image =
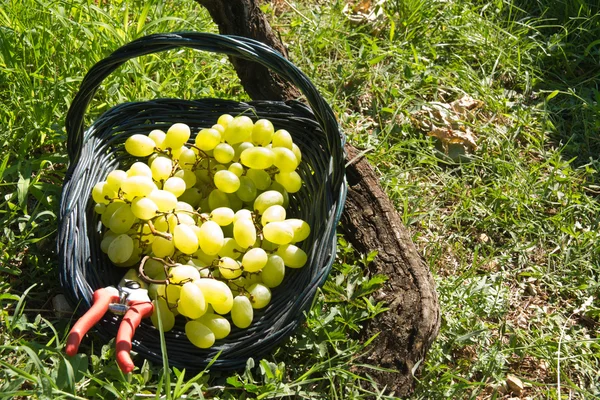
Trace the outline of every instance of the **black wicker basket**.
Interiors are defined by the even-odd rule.
[[[100,248],[100,221],[94,211],[90,193],[93,186],[115,168],[127,168],[134,160],[124,152],[124,142],[130,135],[138,133],[148,134],[152,129],[166,129],[174,122],[184,122],[191,126],[194,135],[199,129],[212,126],[222,113],[237,114],[252,109],[247,115],[254,119],[269,118],[276,128],[288,130],[303,153],[303,160],[299,172],[305,183],[301,191],[291,196],[288,214],[305,220],[311,225],[312,235],[301,244],[309,257],[306,266],[297,270],[287,270],[285,282],[273,290],[273,299],[270,305],[256,314],[253,324],[245,330],[233,328],[231,334],[207,350],[196,348],[185,338],[182,320],[165,336],[169,361],[172,366],[194,370],[202,369],[220,352],[211,369],[230,369],[244,367],[248,358],[263,356],[292,333],[303,320],[317,290],[324,283],[335,257],[336,229],[346,196],[344,161],[344,137],[330,107],[305,75],[277,52],[262,43],[247,38],[201,33],[182,32],[147,36],[125,45],[94,66],[85,77],[67,115],[66,123],[70,164],[62,194],[58,243],[61,283],[68,297],[79,313],[85,312],[91,305],[93,292],[99,288],[117,284],[126,269],[113,266]],[[188,100],[166,99],[119,104],[103,114],[88,128],[84,130],[84,115],[93,96],[105,78],[129,59],[143,55],[179,48],[184,47],[229,55],[260,63],[298,87],[305,96],[310,108],[298,102],[254,101],[246,103],[217,99]],[[144,320],[134,336],[133,350],[145,358],[157,362],[162,361],[159,333],[148,320]],[[106,340],[115,337],[121,318],[108,313],[97,326],[97,331]]]

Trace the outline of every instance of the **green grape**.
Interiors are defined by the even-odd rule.
[[[154,238],[154,240],[151,245],[152,251],[156,257],[163,258],[167,257],[171,257],[174,253],[175,249],[173,241],[160,236]]]
[[[229,208],[230,207],[234,212],[240,210],[244,205],[243,201],[237,196],[237,192],[235,193],[231,193],[227,194],[230,204]]]
[[[294,143],[293,145],[292,143],[292,150],[297,159],[298,163],[300,163],[302,159],[302,153],[299,147]]]
[[[268,256],[265,250],[261,248],[257,247],[249,250],[245,253],[242,259],[242,265],[245,272],[257,272],[261,270],[266,264],[268,260]]]
[[[217,255],[211,255],[207,254],[200,249],[198,249],[198,251],[194,253],[193,258],[194,256],[194,262],[202,264],[203,266],[207,266],[212,265],[213,261],[217,259]]]
[[[150,165],[152,173],[152,178],[156,181],[163,181],[170,177],[173,167],[173,163],[170,158],[161,156],[154,159]]]
[[[92,197],[95,202],[99,204],[107,204],[110,202],[109,198],[106,198],[106,195],[109,191],[108,187],[107,182],[103,181],[96,183],[92,189]]]
[[[109,223],[112,216],[116,211],[118,209],[124,204],[126,204],[122,201],[120,200],[116,200],[107,205],[106,209],[102,215],[101,216],[101,221],[103,225],[108,227]]]
[[[259,214],[263,214],[266,209],[274,205],[279,205],[285,207],[284,202],[284,198],[282,194],[278,191],[273,190],[269,190],[262,193],[255,199],[254,204],[254,210]]]
[[[110,230],[107,230],[104,234],[100,245],[102,252],[107,253],[108,253],[108,249],[110,244],[119,234],[116,233]]]
[[[153,153],[155,147],[155,143],[152,139],[145,135],[141,134],[134,134],[128,138],[125,142],[125,148],[128,153],[136,157],[144,157],[148,156]]]
[[[253,245],[256,241],[257,236],[256,229],[252,220],[247,218],[243,218],[237,220],[234,224],[233,230],[234,238],[240,247],[247,248]]]
[[[120,234],[113,239],[110,243],[108,247],[107,252],[109,258],[112,262],[116,264],[121,263],[128,261],[133,253],[134,247],[133,239],[126,234]]]
[[[216,304],[227,303],[229,297],[232,297],[230,288],[223,282],[215,279],[209,278],[202,278],[194,281],[193,283],[201,289],[203,294],[206,301],[214,306]]]
[[[252,285],[256,283],[262,283],[261,273],[251,273],[249,274],[247,274],[246,277],[245,288],[247,289]]]
[[[186,152],[189,148],[185,146],[182,146],[178,147],[172,148],[171,153],[171,158],[178,161],[179,160],[181,155]]]
[[[200,149],[206,152],[214,149],[221,141],[221,133],[215,129],[202,129],[197,135],[195,139],[195,145]]]
[[[240,179],[234,173],[227,170],[219,170],[214,176],[214,182],[216,187],[220,190],[225,193],[233,193],[237,191],[240,187]]]
[[[307,260],[307,255],[302,249],[297,246],[293,244],[288,244],[280,246],[275,253],[280,256],[283,260],[286,266],[293,268],[300,268],[306,264]]]
[[[165,285],[163,284],[159,284],[153,283],[149,285],[148,291],[148,295],[150,299],[154,300],[159,298],[160,297],[164,297],[164,291]]]
[[[310,234],[310,225],[302,219],[291,218],[293,219],[286,219],[286,223],[291,226],[294,233],[294,237],[293,238],[292,243],[300,242],[306,239]]]
[[[237,116],[232,119],[228,123],[225,127],[225,131],[222,137],[230,144],[234,144],[250,140],[251,138],[253,127],[253,121],[248,117],[243,115],[241,116]]]
[[[217,123],[210,127],[213,129],[218,130],[221,135],[225,132],[225,128],[224,126]]]
[[[159,298],[153,301],[155,309],[151,317],[151,321],[156,328],[159,328],[158,315],[160,311],[160,318],[162,326],[164,332],[168,332],[174,327],[175,323],[175,316],[169,308],[169,306],[164,298]],[[160,308],[157,312],[156,308]]]
[[[232,161],[235,162],[239,162],[240,160],[241,154],[247,149],[255,147],[253,146],[255,145],[250,142],[241,142],[243,143],[239,143],[232,146],[233,147],[235,152],[234,157]]]
[[[281,172],[275,175],[276,182],[280,183],[288,193],[296,193],[301,189],[302,185],[302,180],[300,176],[295,170],[291,172]]]
[[[122,234],[127,232],[133,225],[136,219],[136,218],[131,209],[130,205],[126,203],[122,203],[121,207],[116,210],[111,217],[108,225],[109,229],[118,234]]]
[[[240,257],[243,252],[243,248],[238,245],[234,238],[230,237],[225,237],[223,247],[219,250],[218,255],[221,257],[228,257],[232,259],[236,260]]]
[[[244,168],[242,164],[235,162],[230,165],[229,164],[228,170],[232,172],[237,176],[240,177],[242,176],[244,172]]]
[[[151,177],[134,175],[136,176],[130,176],[123,180],[121,187],[122,191],[126,194],[126,197],[132,200],[136,197],[142,197],[147,196],[153,191],[157,189]]]
[[[261,274],[261,278],[264,285],[270,288],[274,288],[280,285],[284,279],[285,273],[285,265],[283,259],[279,256],[275,254],[271,254],[268,256],[268,260],[266,264],[262,269]]]
[[[164,275],[165,273],[164,268],[164,264],[160,261],[152,259],[148,259],[144,264],[143,270],[145,274],[149,277],[153,279],[159,279],[160,275]]]
[[[204,349],[209,348],[214,344],[215,340],[215,335],[207,326],[200,322],[195,320],[191,320],[186,323],[185,328],[185,332],[186,336],[191,343],[196,347]]]
[[[267,208],[263,213],[261,217],[261,224],[264,226],[270,222],[284,221],[286,218],[286,212],[285,208],[279,205],[274,205]]]
[[[231,258],[227,257],[222,257],[219,261],[218,267],[222,277],[229,280],[237,278],[242,275],[242,270],[240,264],[235,260]]]
[[[219,315],[215,314],[209,314],[208,313],[200,317],[199,321],[208,327],[214,334],[216,340],[222,339],[226,337],[230,334],[231,328],[229,321],[225,318]]]
[[[275,158],[274,151],[266,147],[252,147],[246,149],[241,153],[240,158],[241,163],[246,166],[250,168],[259,169],[266,169],[270,167],[274,164]]]
[[[189,171],[192,169],[196,162],[197,158],[196,153],[191,149],[187,148],[183,150],[182,150],[181,154],[180,154],[178,159],[179,161],[179,165],[182,170]]]
[[[122,183],[127,177],[127,172],[126,172],[122,170],[118,169],[110,172],[106,178],[106,182],[109,188],[113,190],[114,192],[118,192],[121,187]]]
[[[195,173],[190,170],[185,169],[177,171],[174,175],[174,177],[176,177],[180,178],[185,182],[186,188],[190,188],[194,187],[197,181],[197,179]]]
[[[244,202],[250,202],[254,201],[257,195],[257,189],[254,183],[251,179],[246,176],[239,177],[240,186],[236,192],[237,197]]]
[[[212,210],[221,207],[230,207],[230,202],[228,197],[226,193],[218,189],[213,189],[210,193],[208,197],[208,202],[210,210]]]
[[[175,211],[181,211],[194,212],[194,209],[189,203],[179,200],[176,205],[175,207]]]
[[[252,180],[258,190],[264,190],[268,189],[272,182],[270,175],[265,171],[261,169],[250,169],[246,172],[246,176]]]
[[[142,226],[141,236],[140,237],[140,241],[145,244],[151,244],[154,240],[154,236],[146,222]]]
[[[192,229],[192,228],[187,225],[183,224],[178,224],[175,228],[173,232],[173,241],[176,248],[180,251],[185,254],[191,254],[195,253],[198,249],[198,238]]]
[[[291,150],[293,144],[293,140],[289,132],[283,129],[279,129],[281,130],[276,131],[273,136],[272,139],[272,144],[273,148],[280,147],[287,148]]]
[[[140,162],[134,162],[136,163],[132,164],[130,168],[128,169],[127,174],[129,177],[136,176],[145,176],[151,178],[152,178],[152,172],[150,168],[146,163]]]
[[[192,319],[197,319],[204,315],[207,309],[207,305],[203,294],[199,287],[192,282],[188,282],[183,285],[181,289],[177,310],[182,315]]]
[[[224,285],[223,291],[225,292],[226,296],[225,300],[222,302],[212,304],[213,309],[216,313],[224,315],[230,312],[233,305],[233,295],[230,288],[226,284],[222,282]]]
[[[157,205],[160,212],[169,212],[173,210],[177,204],[177,197],[172,192],[165,190],[154,190],[147,196]]]
[[[179,284],[190,282],[200,279],[199,271],[193,266],[188,265],[184,264],[178,264],[169,269],[169,279],[170,283]]]
[[[257,145],[266,146],[271,143],[272,138],[274,133],[274,129],[273,125],[269,120],[265,119],[258,119],[254,124],[252,135],[252,141]]]
[[[183,123],[175,123],[167,130],[165,139],[162,145],[166,147],[164,148],[169,148],[173,149],[180,148],[187,142],[190,136],[191,132],[189,126]]]
[[[135,217],[144,220],[149,220],[155,217],[158,211],[158,207],[150,198],[144,197],[137,197],[132,201],[131,206],[131,210]]]
[[[165,296],[167,300],[168,304],[172,305],[172,308],[175,308],[180,297],[182,285],[174,284],[169,284],[165,286]]]
[[[178,197],[179,202],[184,202],[188,204],[194,208],[198,207],[202,199],[202,195],[199,189],[195,187],[190,187],[192,188],[186,189],[186,190],[182,195]]]
[[[198,239],[199,244],[202,251],[209,255],[216,255],[223,245],[224,240],[224,236],[221,228],[216,222],[212,221],[207,221],[201,225],[199,234]]]
[[[263,308],[267,306],[271,300],[271,292],[269,288],[263,284],[259,283],[255,283],[248,287],[247,290],[250,296],[250,300],[253,308],[255,309],[259,309]]]
[[[283,197],[283,202],[282,207],[287,208],[289,204],[289,197],[288,193],[283,186],[279,183],[275,181],[274,180],[268,190],[274,190],[280,193]]]
[[[151,131],[148,135],[148,137],[152,139],[155,143],[155,147],[160,149],[164,149],[163,144],[166,137],[166,133],[161,130],[156,129]]]
[[[218,163],[226,164],[232,161],[235,154],[235,150],[230,144],[226,143],[220,143],[213,149],[213,156]]]
[[[226,128],[229,124],[234,118],[234,117],[228,114],[223,114],[218,118],[217,123],[217,124],[221,125],[224,128]]]
[[[233,324],[240,329],[244,329],[250,326],[252,322],[253,318],[253,308],[251,303],[249,299],[245,296],[239,295],[234,298],[232,307],[231,312],[231,316]]]
[[[285,221],[278,221],[274,222],[267,223],[263,228],[263,234],[265,239],[273,243],[281,245],[287,244],[292,242],[294,236],[294,232],[291,226]]]
[[[226,226],[232,223],[234,218],[234,212],[231,208],[225,207],[219,207],[212,210],[210,214],[210,218],[217,223],[220,227]]]
[[[297,159],[292,150],[285,147],[276,147],[272,149],[274,155],[274,159],[273,164],[282,172],[291,172],[295,171],[299,164]]]
[[[240,219],[248,219],[252,220],[252,213],[250,210],[246,209],[241,209],[236,212],[235,212],[233,221],[234,223]]]
[[[154,227],[157,231],[164,232],[172,232],[172,231],[176,225],[176,220],[174,220],[174,223],[170,223],[170,214],[169,216],[165,216],[163,215],[153,220]]]
[[[181,178],[176,176],[172,176],[165,181],[163,186],[163,190],[170,192],[177,197],[181,196],[185,191],[187,189],[185,181]]]
[[[133,250],[129,258],[125,261],[121,263],[115,263],[116,266],[121,267],[130,267],[134,265],[137,265],[141,259],[141,250],[139,246],[139,242],[138,240],[134,240],[134,245]]]

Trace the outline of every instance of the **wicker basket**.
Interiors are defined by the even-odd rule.
[[[204,368],[220,352],[211,369],[232,369],[243,367],[249,357],[263,356],[290,335],[304,319],[304,313],[310,306],[317,289],[324,283],[335,257],[336,229],[346,196],[343,143],[344,137],[330,107],[305,75],[277,52],[261,43],[246,38],[200,33],[183,32],[147,36],[125,45],[94,66],[85,77],[67,115],[66,124],[70,164],[62,192],[58,246],[61,283],[68,297],[79,313],[85,312],[91,305],[93,292],[99,288],[116,284],[126,270],[113,266],[100,248],[100,221],[94,211],[90,193],[93,186],[115,168],[127,168],[134,160],[123,151],[126,138],[135,133],[147,134],[153,129],[166,129],[174,122],[184,122],[191,126],[194,135],[199,129],[213,125],[220,114],[227,113],[234,115],[252,109],[251,118],[269,118],[278,130],[283,128],[289,131],[303,153],[303,163],[298,171],[305,183],[300,192],[290,196],[289,215],[304,219],[311,225],[312,234],[301,246],[310,258],[302,269],[286,271],[286,280],[273,291],[273,299],[269,306],[257,313],[252,325],[243,331],[233,327],[231,334],[206,351],[195,347],[184,336],[184,321],[178,321],[174,329],[165,334],[169,361],[172,366],[194,370]],[[187,100],[167,99],[119,104],[103,114],[87,130],[83,128],[84,115],[93,96],[105,78],[129,59],[143,55],[179,48],[184,47],[229,55],[260,63],[298,87],[305,96],[310,108],[298,102],[254,101],[246,103],[217,99]],[[158,363],[162,360],[159,333],[148,320],[144,320],[134,336],[133,349],[143,357]],[[121,319],[108,312],[96,328],[105,341],[115,337]]]

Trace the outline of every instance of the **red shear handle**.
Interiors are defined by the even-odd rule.
[[[65,353],[71,357],[77,354],[80,343],[85,335],[93,326],[97,324],[107,311],[110,303],[114,301],[118,301],[118,291],[113,287],[97,289],[93,295],[93,305],[75,324],[68,335]]]
[[[125,373],[131,372],[135,367],[130,355],[130,352],[132,347],[131,342],[136,329],[140,324],[143,318],[151,316],[153,309],[152,303],[143,301],[145,302],[132,302],[129,304],[130,308],[125,315],[120,325],[116,338],[116,360],[121,370]]]

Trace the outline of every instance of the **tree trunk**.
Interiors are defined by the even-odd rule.
[[[362,328],[361,337],[365,340],[378,333],[377,337],[371,345],[372,352],[366,358],[368,363],[397,371],[391,372],[367,371],[380,384],[398,396],[405,396],[414,390],[414,374],[418,373],[423,360],[438,332],[440,323],[439,306],[433,278],[427,266],[416,249],[394,206],[379,185],[379,178],[364,157],[356,158],[359,153],[352,145],[345,145],[349,160],[353,160],[346,170],[349,186],[348,195],[342,219],[342,229],[347,239],[359,252],[366,253],[375,250],[379,253],[369,268],[369,273],[385,274],[389,279],[375,295],[376,299],[385,302],[389,310]],[[222,34],[244,36],[258,40],[276,49],[287,57],[286,49],[272,31],[264,14],[260,11],[257,0],[195,0],[207,9]],[[254,99],[286,100],[299,98],[300,94],[297,89],[281,79],[266,68],[248,61],[231,59],[245,91]]]

